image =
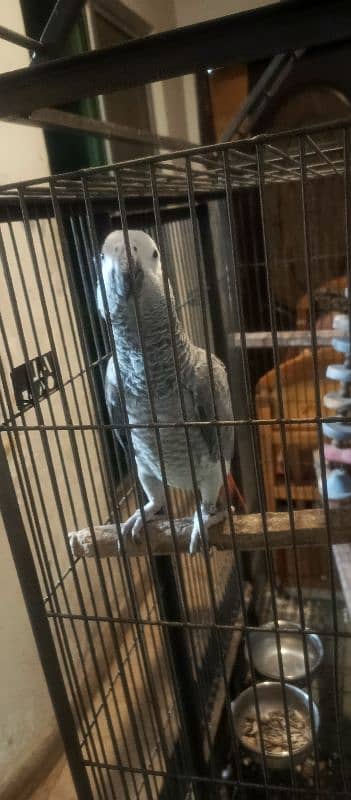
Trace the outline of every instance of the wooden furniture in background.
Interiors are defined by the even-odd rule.
[[[309,301],[308,294],[306,294],[301,297],[296,306],[296,326],[298,330],[308,330],[310,327],[310,320]],[[345,275],[341,275],[324,283],[322,288],[327,292],[329,291],[333,293],[336,292],[342,294],[347,286],[347,278]],[[334,311],[329,314],[324,314],[322,318],[318,319],[316,326],[319,329],[328,329],[332,328],[332,318]]]
[[[234,115],[239,109],[246,98],[248,91],[248,78],[246,65],[238,65],[231,67],[217,70],[210,75],[209,82],[209,88],[212,107],[213,123],[216,141],[219,141],[222,133],[225,129]]]
[[[316,418],[318,407],[315,394],[313,355],[309,349],[304,349],[300,354],[280,364],[280,378],[282,393],[284,419],[299,420],[298,422],[284,423],[287,452],[287,468],[291,499],[295,508],[303,508],[321,500],[317,489],[313,461],[313,452],[318,446],[318,430],[316,422],[303,421]],[[287,494],[284,470],[284,452],[280,422],[259,425],[262,470],[266,497],[266,506],[268,511],[275,511],[287,504]],[[325,549],[315,549],[303,548],[299,553],[299,570],[301,582],[309,587],[325,585],[328,574],[328,563]],[[257,418],[263,420],[277,420],[280,416],[276,372],[274,368],[267,373],[257,382],[255,399]],[[318,348],[318,377],[320,396],[333,389],[332,382],[326,379],[325,374],[327,365],[341,358],[331,347]],[[285,549],[276,553],[274,560],[276,572],[280,582],[290,584],[297,583],[292,553]]]

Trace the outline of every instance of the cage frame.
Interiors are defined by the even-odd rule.
[[[303,536],[311,527],[312,519],[317,520],[316,525],[317,532],[315,542],[319,544],[324,541],[326,536],[330,543],[339,542],[349,542],[349,528],[345,512],[328,510],[324,524],[321,523],[321,515],[318,511],[308,515],[303,527]],[[117,169],[121,171],[133,165],[158,165],[165,161],[176,159],[180,156],[191,159],[195,156],[204,156],[218,152],[230,154],[233,149],[245,147],[247,144],[252,145],[252,140],[248,140],[236,145],[230,144],[226,146],[214,145],[210,147],[196,148],[165,156],[154,156],[120,164]],[[254,146],[259,148],[261,144],[269,144],[273,139],[276,143],[281,138],[288,139],[294,136],[307,137],[315,132],[328,131],[339,129],[349,131],[350,121],[343,122],[339,121],[328,125],[314,126],[294,132],[285,132],[281,134],[267,135],[256,137],[254,141]],[[11,530],[16,525],[18,530],[24,529],[18,517],[18,511],[8,479],[5,468],[5,496],[0,495],[0,499],[8,509],[9,538],[11,544]],[[105,172],[114,167],[97,167],[83,172],[76,171],[57,178],[50,178],[49,182],[57,188],[57,181],[64,183],[76,175],[88,180],[90,176]],[[48,681],[51,685],[55,684],[56,705],[59,699],[56,692],[57,676],[52,665],[50,666],[50,652],[51,646],[49,637],[48,651],[44,658],[46,672]],[[68,740],[66,735],[66,744],[72,752],[72,765],[80,791],[82,791],[82,777],[78,775],[74,740]],[[40,186],[42,179],[35,181],[27,181],[20,185],[20,191],[27,201],[31,191],[32,187],[38,186],[40,195]],[[19,184],[10,184],[1,188],[2,200],[10,203],[14,201],[12,192],[19,188]],[[286,536],[291,527],[296,535],[299,528],[299,512],[295,512],[294,516],[289,518],[290,527],[284,522],[283,533]],[[261,537],[261,544],[265,548],[269,534],[269,527],[266,519],[259,533]],[[61,710],[60,726],[66,730],[69,721],[68,711],[63,702]],[[37,625],[40,618],[39,610],[33,614],[33,598],[26,596],[30,605],[33,624]],[[278,341],[276,327],[272,332],[273,349],[277,347]],[[23,557],[23,553],[13,550],[18,564]],[[320,425],[323,416],[319,413],[313,421]],[[275,420],[278,424],[290,421],[283,418]],[[34,202],[40,202],[40,198],[34,195]],[[40,637],[40,648],[42,649],[43,641],[41,633]],[[22,587],[27,593],[27,589],[22,580]],[[335,531],[339,538],[334,539]],[[89,792],[83,796],[89,798]],[[244,543],[243,550],[248,545]],[[210,189],[208,194],[213,195]],[[44,635],[47,636],[47,627]],[[207,196],[205,191],[203,197]],[[223,540],[219,542],[223,545]],[[11,501],[9,505],[9,497]]]

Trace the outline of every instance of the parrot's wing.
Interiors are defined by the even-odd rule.
[[[193,401],[194,417],[200,421],[208,421],[214,418],[214,412],[213,393],[215,400],[215,408],[218,421],[233,420],[233,412],[226,370],[222,362],[212,354],[213,387],[214,393],[212,389],[206,352],[198,348],[195,360],[191,368],[188,367],[182,377],[182,382],[187,391],[191,393]],[[220,437],[224,459],[229,461],[233,458],[234,444],[234,425],[220,427]],[[218,460],[218,440],[215,426],[204,426],[201,431],[208,447],[210,459]]]
[[[105,378],[105,398],[112,426],[116,426],[113,431],[119,443],[126,452],[127,446],[124,424],[125,420],[119,394],[115,369],[112,357],[108,363]]]

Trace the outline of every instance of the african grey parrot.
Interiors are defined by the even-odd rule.
[[[129,266],[123,231],[114,231],[107,236],[101,252],[102,275],[113,332],[129,423],[134,424],[152,423],[152,417],[143,354],[139,338],[134,293],[136,294],[153,402],[158,423],[180,422],[183,418],[178,389],[169,316],[163,280],[159,250],[151,237],[142,231],[130,230],[128,235],[131,260]],[[171,309],[180,380],[187,421],[210,421],[215,418],[206,351],[193,345],[186,335],[177,316],[173,293],[170,286]],[[189,427],[190,446],[193,456],[197,488],[201,494],[201,514],[204,532],[224,517],[226,512],[217,508],[218,495],[223,483],[223,474],[215,425]],[[139,479],[148,499],[143,509],[146,520],[151,520],[165,505],[165,494],[163,486],[159,453],[155,431],[151,428],[133,428],[132,439]],[[192,473],[184,428],[159,427],[167,483],[170,487],[193,489]],[[212,354],[216,412],[218,420],[231,420],[233,415],[226,371],[221,361]],[[120,440],[124,420],[113,356],[106,370],[105,387],[106,399],[112,423]],[[232,425],[220,427],[220,432],[226,475],[229,471],[234,445],[234,429]],[[122,533],[137,538],[143,524],[140,508],[122,525]],[[201,541],[200,522],[196,511],[194,518],[190,546],[191,554],[197,550]],[[100,312],[105,316],[105,306],[100,286],[97,287],[97,301]]]

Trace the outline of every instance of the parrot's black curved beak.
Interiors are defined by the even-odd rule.
[[[139,262],[137,260],[132,271],[132,277],[129,272],[125,274],[124,278],[125,290],[127,298],[128,299],[134,294],[140,290],[143,282],[144,274],[143,270]]]

